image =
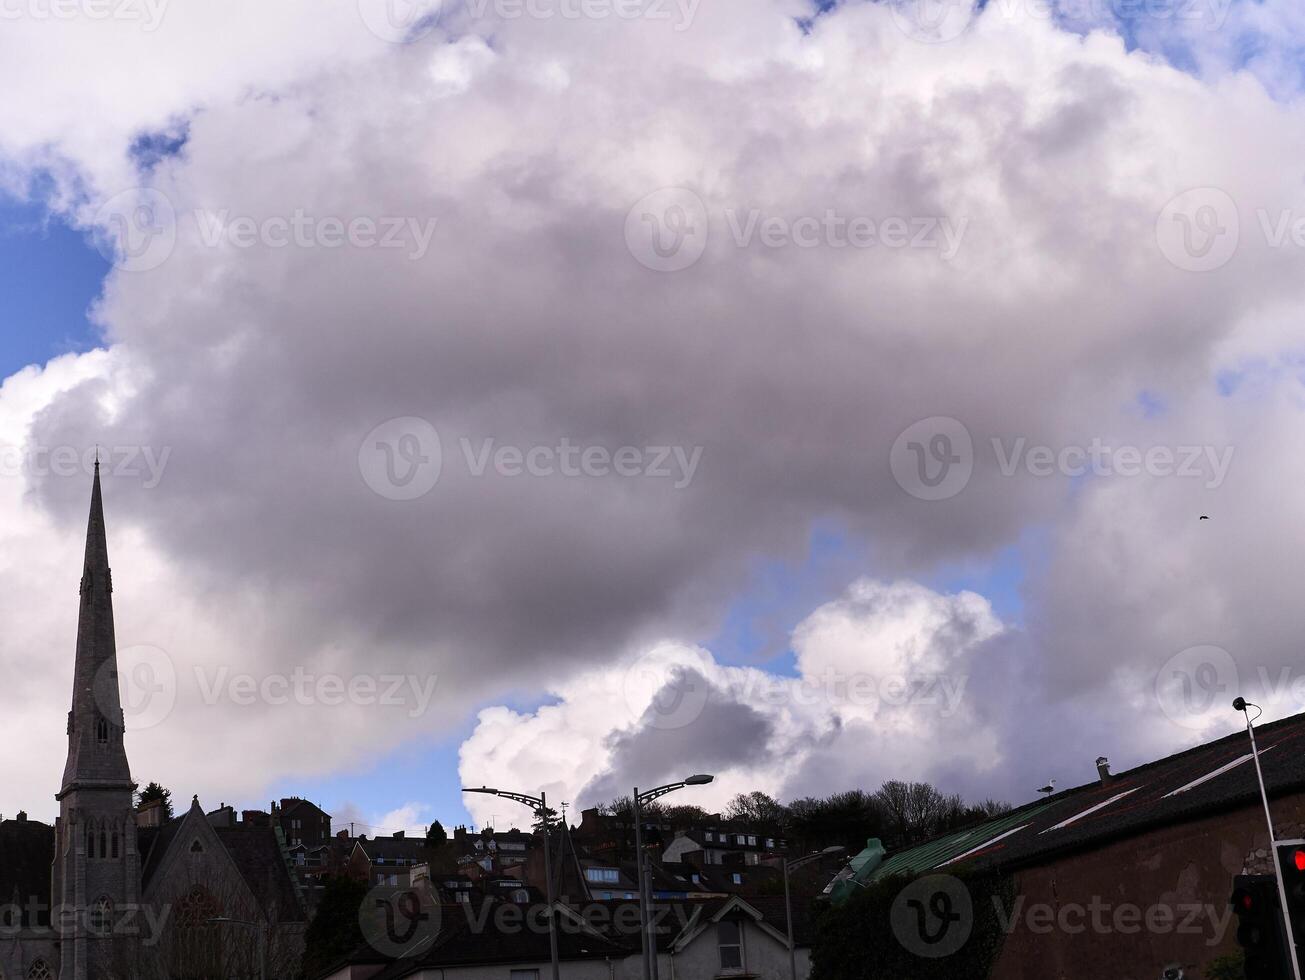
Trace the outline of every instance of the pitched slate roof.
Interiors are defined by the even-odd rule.
[[[43,823],[25,819],[0,821],[0,907],[13,902],[23,909],[23,925],[48,924],[51,881],[51,867],[54,855],[54,827]],[[44,910],[36,916],[37,922],[29,921],[28,905],[33,902]]]
[[[267,911],[275,910],[279,922],[305,921],[306,914],[288,867],[276,831],[267,828],[241,827],[213,828],[263,909]]]
[[[1240,729],[1220,739],[1112,776],[1104,785],[1099,780],[1038,800],[964,833],[949,835],[885,860],[873,877],[878,878],[900,871],[918,872],[943,867],[1019,867],[1033,865],[1155,829],[1259,804],[1259,792],[1246,731]],[[1269,797],[1305,789],[1305,714],[1255,727]]]
[[[399,980],[427,969],[454,966],[547,962],[551,956],[548,931],[529,928],[504,928],[495,914],[482,914],[482,910],[464,905],[446,905],[441,907],[439,932],[425,953],[395,962],[375,976],[372,980]],[[575,928],[558,930],[559,958],[564,961],[624,959],[633,953],[632,948],[588,931]],[[529,922],[531,918],[528,907],[518,906]],[[376,962],[363,956],[362,962]]]
[[[236,867],[264,910],[276,909],[278,920],[282,922],[304,921],[306,914],[283,854],[280,840],[274,828],[241,826],[211,828],[226,849]],[[138,831],[138,847],[143,856],[142,875],[143,889],[148,889],[179,832],[185,818],[184,814],[157,828],[143,828]]]

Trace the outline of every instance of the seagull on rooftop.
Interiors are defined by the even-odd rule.
[[[1038,789],[1038,793],[1050,795],[1054,792],[1054,788],[1056,784],[1056,779],[1053,778],[1049,780],[1047,785]]]

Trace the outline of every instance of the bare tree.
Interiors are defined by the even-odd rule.
[[[741,821],[751,824],[762,824],[779,826],[783,824],[787,815],[786,808],[770,796],[760,791],[755,791],[745,794],[739,794],[731,799],[724,814],[728,819]]]

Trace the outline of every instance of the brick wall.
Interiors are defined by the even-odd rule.
[[[1236,951],[1236,922],[1228,903],[1234,875],[1271,870],[1272,861],[1262,807],[1257,804],[1228,813],[1165,828],[1016,873],[1018,899],[1009,909],[1011,925],[991,980],[1158,980],[1166,966],[1182,966],[1186,980],[1196,979],[1211,960]],[[1305,837],[1305,794],[1295,794],[1273,802],[1273,815],[1280,839]]]

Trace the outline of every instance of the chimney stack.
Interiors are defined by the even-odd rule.
[[[1110,771],[1110,764],[1107,757],[1097,757],[1096,766],[1099,774],[1101,785],[1106,786],[1112,781],[1114,777]]]

